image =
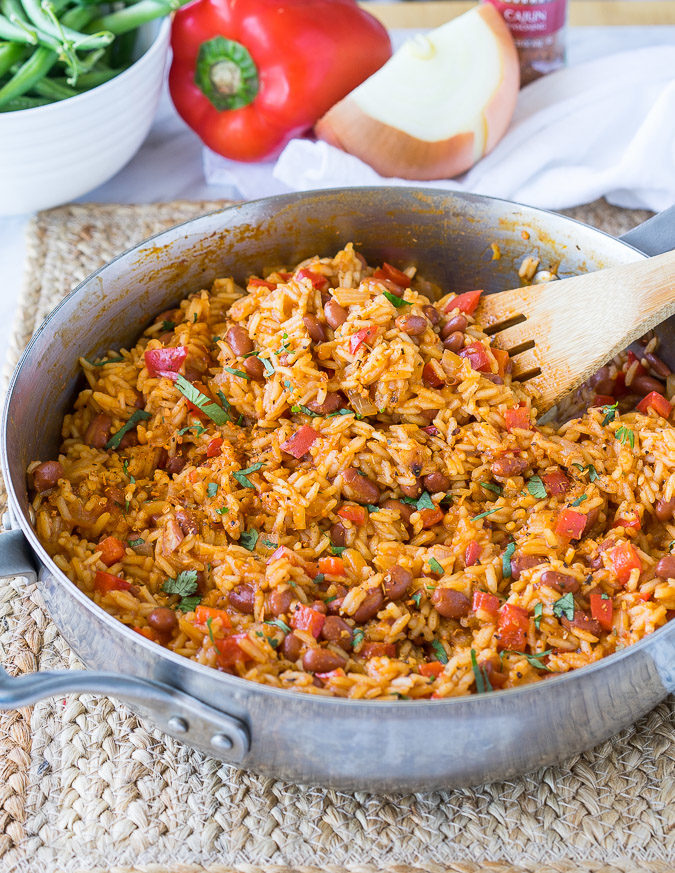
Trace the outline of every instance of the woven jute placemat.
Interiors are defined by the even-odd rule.
[[[675,728],[672,700],[659,706],[632,728],[590,752],[515,780],[469,789],[391,797],[301,787],[261,777],[224,765],[164,736],[120,704],[88,694],[43,702],[24,710],[0,714],[0,871],[129,873],[288,872],[414,873],[671,873],[675,868]],[[164,227],[214,209],[215,203],[175,203],[145,206],[70,206],[40,214],[29,229],[27,278],[10,349],[10,368],[39,322],[76,282],[121,250]],[[0,657],[12,673],[83,666],[50,620],[36,587],[17,577],[0,584]],[[575,216],[619,234],[647,216],[597,204],[573,211]]]

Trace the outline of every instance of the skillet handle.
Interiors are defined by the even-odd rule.
[[[620,239],[650,256],[662,254],[675,248],[675,205],[656,215],[624,234]]]
[[[30,705],[41,699],[65,694],[86,692],[112,696],[136,705],[164,732],[199,747],[223,760],[233,763],[241,763],[250,749],[250,735],[247,725],[237,717],[213,708],[195,698],[168,685],[134,676],[84,670],[32,673],[13,678],[0,665],[0,711]],[[0,532],[0,577],[22,576],[37,582],[37,572],[32,551],[20,528]],[[11,515],[2,519],[7,528],[11,525]]]

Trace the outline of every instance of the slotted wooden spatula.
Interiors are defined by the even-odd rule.
[[[675,250],[648,259],[573,277],[487,295],[482,298],[475,318],[493,338],[493,345],[510,353],[514,377],[536,390],[540,412],[546,411],[590,376],[622,349],[675,312]]]

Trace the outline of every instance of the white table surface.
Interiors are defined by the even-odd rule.
[[[213,186],[206,183],[202,168],[202,150],[200,140],[185,125],[177,115],[165,90],[149,136],[135,157],[110,181],[82,198],[80,202],[144,203],[175,200],[228,199],[256,195],[261,190],[269,194],[281,190],[280,184],[271,178],[271,169],[233,164],[232,174],[237,186]],[[570,29],[568,41],[568,62],[573,64],[622,50],[652,45],[675,44],[675,27],[589,27]],[[25,231],[30,215],[0,219],[0,354],[4,360],[23,280]],[[395,45],[406,34],[399,32],[393,34]]]

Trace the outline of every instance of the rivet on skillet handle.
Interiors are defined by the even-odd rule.
[[[87,692],[115,697],[136,705],[147,713],[153,722],[166,733],[200,747],[231,763],[241,763],[250,749],[250,736],[247,726],[238,718],[214,709],[198,700],[167,685],[133,676],[84,670],[79,671],[40,672],[12,678],[0,665],[0,710],[9,710],[32,704],[41,699],[69,693]],[[22,576],[37,582],[37,574],[31,550],[21,530],[12,529],[11,513],[6,513],[1,520],[5,530],[0,533],[0,577]]]

